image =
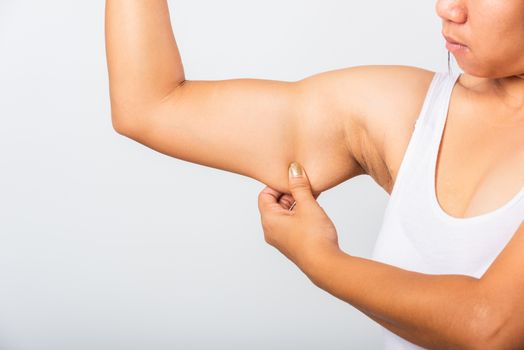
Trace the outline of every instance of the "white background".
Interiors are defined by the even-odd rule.
[[[175,159],[152,150],[113,131],[111,122],[104,37],[104,1],[26,1],[0,0],[0,350],[123,349],[274,349],[380,349],[381,327],[352,306],[315,287],[299,269],[264,241],[256,199],[264,184],[243,176]],[[169,1],[172,22],[188,81],[247,77],[294,81],[322,71],[367,64],[403,64],[439,71],[447,71],[447,55],[434,1],[411,1],[197,0]],[[360,176],[323,193],[318,199],[337,227],[341,247],[349,254],[369,258],[389,196],[369,176]]]

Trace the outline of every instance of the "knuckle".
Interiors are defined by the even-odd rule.
[[[263,207],[262,206],[263,201],[262,200],[262,194],[259,194],[258,197],[258,202],[257,200],[259,208]]]
[[[297,182],[292,182],[289,186],[291,187],[289,188],[297,189],[304,188],[306,184],[302,182],[296,181]]]
[[[272,237],[270,223],[267,222],[267,220],[262,220],[262,226],[264,235],[264,239],[266,243],[271,244],[273,243],[273,241]]]
[[[291,190],[297,192],[310,191],[309,185],[306,183],[295,183],[290,186]]]
[[[267,234],[267,233],[270,229],[270,225],[268,221],[268,220],[263,218],[261,221],[261,223],[264,233]]]
[[[265,242],[271,245],[275,244],[274,243],[273,236],[267,232],[264,233],[264,238]]]

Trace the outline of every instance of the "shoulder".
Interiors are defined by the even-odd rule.
[[[320,133],[317,127],[324,123],[330,124],[322,128],[337,131],[330,134],[344,134],[344,145],[350,155],[360,167],[363,173],[369,175],[390,194],[392,182],[415,123],[423,103],[428,88],[434,76],[435,72],[421,68],[401,65],[364,65],[350,67],[319,73],[300,81],[300,91],[298,103],[301,107],[301,112],[312,116],[313,122],[307,124],[315,126],[315,132]],[[319,122],[320,114],[324,118]]]
[[[375,66],[363,66],[355,79],[359,90],[353,92],[357,96],[352,96],[351,100],[355,105],[354,119],[361,127],[352,129],[359,130],[359,134],[348,136],[355,141],[351,146],[358,157],[361,166],[386,192],[391,193],[398,169],[402,160],[413,131],[415,123],[419,115],[430,85],[436,72],[425,69],[411,66],[393,65],[379,65]]]

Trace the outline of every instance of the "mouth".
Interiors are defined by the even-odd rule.
[[[447,50],[454,53],[455,54],[464,54],[468,52],[469,52],[469,48],[465,45],[451,37],[448,36],[443,33],[442,34],[446,40],[446,46]]]
[[[453,38],[442,33],[442,34],[448,43],[456,45],[458,45],[466,47],[466,45],[458,41]]]

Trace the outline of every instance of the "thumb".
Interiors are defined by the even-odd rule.
[[[306,173],[302,166],[297,162],[291,162],[288,173],[289,175],[289,187],[291,194],[297,203],[307,203],[312,201],[316,202],[314,195],[313,195],[310,183]]]

